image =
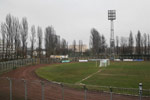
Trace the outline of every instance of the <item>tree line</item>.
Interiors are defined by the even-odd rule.
[[[73,40],[71,47],[70,49],[69,47],[69,53],[67,53],[71,56],[75,57],[79,57],[83,56],[85,52],[88,52],[83,49],[86,49],[82,46],[84,46],[84,44],[82,40],[79,40],[77,44],[76,40]],[[87,56],[87,55],[86,54],[86,56]]]
[[[90,42],[90,49],[91,53],[93,56],[97,56],[101,54],[104,54],[105,55],[107,51],[108,46],[107,45],[106,40],[104,35],[99,33],[94,27],[91,31]]]
[[[116,45],[117,43],[116,48],[117,54],[132,55],[150,55],[150,38],[149,34],[143,33],[145,34],[141,34],[141,33],[142,32],[138,31],[134,38],[133,34],[131,30],[130,33],[128,37],[121,37],[120,40],[120,46],[119,43],[119,37],[116,37]]]
[[[88,56],[96,56],[103,55],[105,56],[110,55],[110,48],[107,43],[104,35],[99,33],[95,28],[91,29],[91,32],[89,44],[89,49],[83,52],[83,42],[81,39],[77,44],[75,39],[74,41],[73,39],[72,48],[70,49],[67,41],[56,34],[56,32],[53,27],[54,26],[47,26],[43,32],[42,28],[39,26],[36,28],[33,24],[30,29],[28,24],[27,17],[23,17],[21,21],[16,17],[15,17],[10,14],[8,14],[5,21],[1,23],[1,34],[2,38],[1,45],[1,59],[5,60],[16,59],[27,58],[28,54],[29,55],[34,58],[34,54],[35,50],[37,53],[37,57],[43,57],[43,55],[46,57],[50,57],[50,55],[67,55],[67,54],[71,56],[83,56],[81,55]],[[131,30],[128,37],[122,37],[116,36],[115,41],[115,55],[150,55],[150,35],[145,33],[143,35],[139,30],[135,36],[134,37],[132,32]],[[31,45],[32,46],[28,47],[30,43]]]
[[[130,33],[128,37],[122,37],[116,36],[115,41],[114,39],[115,43],[115,55],[140,55],[138,56],[143,55],[150,55],[150,35],[145,33],[144,32],[143,36],[139,30],[135,36],[134,38],[133,34],[131,30]],[[90,53],[91,51],[92,55],[96,56],[101,55],[109,55],[110,53],[110,47],[109,49],[107,42],[106,44],[106,40],[103,34],[100,34],[94,27],[91,31],[90,42]]]
[[[56,32],[52,26],[49,26],[45,28],[45,33],[39,25],[37,28],[33,25],[31,27],[29,31],[29,29],[28,22],[26,17],[23,17],[21,21],[16,17],[15,17],[10,14],[7,14],[5,22],[4,22],[1,23],[1,34],[2,38],[1,45],[1,59],[6,60],[14,59],[27,58],[27,55],[33,56],[35,49],[37,52],[37,57],[41,57],[43,55],[43,51],[45,51],[46,55],[46,57],[50,57],[50,55],[55,54],[67,54],[68,48],[68,43],[65,39],[61,39],[60,36],[57,35]],[[27,47],[29,42],[30,39],[31,47]],[[44,47],[42,47],[43,42],[45,42],[45,43]],[[31,36],[29,38],[29,34],[30,32]],[[42,36],[45,35],[45,37]]]

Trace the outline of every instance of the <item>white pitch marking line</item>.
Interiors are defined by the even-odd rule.
[[[100,70],[102,69],[99,70],[96,72],[88,76],[80,81],[75,83],[76,84],[82,84],[83,81],[86,80],[96,74],[102,71]]]

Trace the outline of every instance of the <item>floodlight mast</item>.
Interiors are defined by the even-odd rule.
[[[115,51],[115,47],[114,34],[114,24],[113,20],[116,20],[116,10],[108,10],[108,20],[110,20],[111,24],[110,37],[110,53],[113,58],[114,58]]]

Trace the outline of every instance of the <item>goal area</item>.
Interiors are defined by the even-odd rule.
[[[100,62],[99,67],[106,67],[110,65],[110,60],[108,59],[101,59]]]

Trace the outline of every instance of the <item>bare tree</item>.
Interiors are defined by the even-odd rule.
[[[150,35],[148,33],[148,53],[150,56]]]
[[[79,40],[78,48],[79,52],[78,50],[79,53],[79,57],[80,56],[81,46],[81,40]]]
[[[127,38],[123,37],[122,36],[120,42],[121,50],[121,54],[126,55],[124,54],[128,54],[127,46],[128,48]]]
[[[2,39],[2,59],[4,59],[6,54],[5,50],[6,44],[6,38],[7,32],[5,24],[6,23],[2,23],[1,26]]]
[[[105,54],[103,53],[105,53],[106,46],[107,48],[106,40],[104,35],[102,35],[101,38],[101,53]]]
[[[48,32],[48,28],[46,28],[45,31],[45,45],[46,57],[48,57],[48,52],[49,46],[48,43],[49,45],[49,40],[48,36],[49,36]]]
[[[47,57],[53,54],[54,54],[55,50],[56,50],[57,44],[58,43],[57,40],[57,35],[56,35],[53,27],[48,26],[45,31],[45,43],[46,55]]]
[[[91,31],[90,42],[90,46],[92,50],[93,55],[97,55],[98,56],[102,51],[102,38],[98,31],[97,30],[93,28]],[[105,38],[103,42],[105,43]],[[103,38],[104,38],[104,37],[103,36]]]
[[[74,56],[77,56],[75,55],[76,53],[76,40],[74,40],[73,43],[73,48]]]
[[[60,37],[55,34],[55,33],[51,36],[53,37],[52,42],[53,44],[52,45],[53,51],[52,52],[53,54],[57,54],[57,52],[55,51],[57,51],[59,47],[57,46],[61,45],[59,42],[58,38],[59,39],[58,37]]]
[[[116,36],[116,53],[118,56],[119,52],[119,38],[120,37]]]
[[[145,37],[141,36],[141,54],[144,54],[144,38]]]
[[[20,27],[19,19],[17,18],[15,18],[14,21],[14,38],[15,44],[14,42],[15,46],[15,58],[19,59],[18,58],[21,46],[20,48],[21,45],[20,42],[20,31],[21,33],[20,29],[21,25]]]
[[[143,39],[144,51],[145,56],[147,53],[148,42],[147,41],[147,34],[145,33],[144,32]]]
[[[3,55],[5,55],[5,58],[12,59],[17,58],[15,57],[19,58],[18,57],[20,46],[20,33],[22,32],[21,29],[23,28],[20,28],[21,26],[19,22],[19,19],[15,17],[10,15],[9,13],[6,17],[6,22],[2,24],[1,28],[3,32],[2,32],[3,34],[2,35],[4,40],[3,41],[3,50],[6,49],[5,51],[7,52]]]
[[[57,54],[61,54],[60,46],[61,46],[60,36],[57,36],[56,39],[57,42],[56,47],[56,51],[55,49],[56,53]]]
[[[8,59],[9,58],[9,54],[10,42],[10,34],[9,29],[10,31],[11,23],[10,25],[11,21],[10,22],[11,18],[11,15],[10,14],[6,16],[6,20],[5,24],[6,30],[6,53],[5,58]],[[8,17],[9,17],[9,18],[8,19]]]
[[[83,44],[82,40],[79,40],[79,46],[78,44],[79,48],[79,56],[81,56],[82,52]]]
[[[100,49],[101,43],[100,36],[99,32],[95,29],[93,28],[91,31],[90,42],[90,46],[92,50],[93,55],[98,55],[101,50]]]
[[[14,23],[13,22],[13,15],[12,17],[9,13],[6,17],[6,23],[5,24],[6,28],[7,32],[6,30],[7,34],[7,39],[6,50],[6,54],[9,59],[11,59],[12,58],[12,54],[11,54],[13,50],[13,41],[14,43],[13,39],[14,35],[13,28]],[[11,49],[12,49],[12,50],[11,51]]]
[[[67,53],[67,43],[65,39],[62,39],[61,44],[61,50],[63,55],[66,55]]]
[[[35,41],[36,42],[35,38],[36,34],[35,26],[33,25],[32,24],[31,31],[31,39],[30,37],[31,45],[31,57],[33,57],[34,45]]]
[[[42,33],[43,35],[42,29],[39,25],[37,29],[38,41],[38,52],[39,58],[41,58],[42,46]]]
[[[3,53],[1,57],[4,58],[4,55],[6,59],[18,58],[23,57],[21,58],[26,58],[27,54],[27,46],[28,40],[27,42],[28,36],[28,23],[26,17],[22,18],[22,22],[20,23],[18,18],[14,17],[9,14],[6,17],[6,22],[2,23],[1,26],[2,39],[3,49]],[[45,30],[45,44],[46,54],[48,58],[51,54],[67,54],[68,52],[68,44],[65,39],[62,39],[62,41],[60,41],[60,36],[56,35],[54,28],[51,26],[52,27],[47,27]],[[31,45],[31,56],[33,56],[33,51],[35,47],[35,38],[36,32],[34,24],[31,28],[31,39],[30,37]],[[42,31],[41,27],[38,27],[37,31],[38,39],[38,47],[39,53],[38,51],[39,57],[41,57],[42,45]],[[63,50],[61,53],[61,49]],[[7,53],[4,53],[5,52]]]
[[[132,55],[133,53],[134,46],[132,45],[134,45],[133,34],[132,36],[132,31],[130,31],[129,40],[128,39],[129,43],[128,41],[129,45],[128,43],[129,50],[129,54]]]
[[[141,53],[141,42],[142,38],[141,40],[141,34],[139,30],[136,37],[136,53],[140,55]]]
[[[22,29],[21,34],[22,48],[22,54],[24,55],[22,55],[24,59],[26,56],[26,51],[27,45],[28,31],[28,23],[26,18],[24,17],[22,20],[22,24],[21,31]]]
[[[50,50],[51,50],[50,46],[50,42],[51,36],[50,36],[52,28],[51,30],[51,27],[47,27],[45,30],[45,47],[46,53],[46,57],[49,57],[50,55]]]

